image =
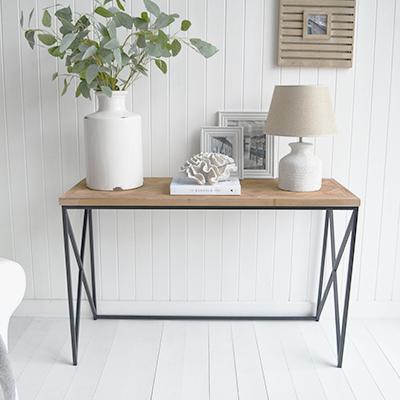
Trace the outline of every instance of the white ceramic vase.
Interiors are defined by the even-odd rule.
[[[87,115],[84,120],[86,167],[86,184],[89,189],[111,191],[134,189],[143,185],[143,168],[141,118],[138,114],[130,113],[126,108],[125,102],[127,91],[113,91],[111,99],[101,92],[95,92],[98,99],[98,110],[94,113]]]
[[[279,167],[279,174],[278,187],[283,190],[298,192],[306,192],[317,191],[321,188],[322,176],[322,163],[320,159],[315,156],[312,152],[313,145],[311,143],[301,142],[289,143],[292,150],[291,152],[280,160]]]

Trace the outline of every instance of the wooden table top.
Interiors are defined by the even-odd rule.
[[[86,206],[99,207],[121,207],[175,208],[230,208],[300,208],[307,207],[314,208],[335,207],[339,208],[346,207],[358,207],[361,200],[333,179],[323,179],[321,190],[314,192],[291,192],[279,190],[277,179],[270,180],[248,179],[241,181],[241,196],[199,195],[195,196],[177,195],[170,195],[170,185],[172,178],[145,178],[143,187],[125,191],[95,191],[87,188],[85,179],[80,182],[58,199],[61,206],[82,207]]]

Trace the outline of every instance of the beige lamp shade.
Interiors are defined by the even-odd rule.
[[[276,86],[273,95],[265,126],[265,133],[270,135],[299,137],[328,135],[338,133],[329,88],[325,86]]]

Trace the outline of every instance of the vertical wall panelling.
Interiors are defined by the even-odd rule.
[[[0,185],[2,194],[0,198],[0,224],[1,228],[0,233],[1,253],[3,257],[15,258],[15,251],[14,240],[12,215],[10,171],[9,148],[7,133],[7,125],[5,75],[5,58],[3,41],[0,41],[0,106],[1,110],[0,119]],[[4,26],[3,22],[4,16],[4,12],[2,3],[0,3],[0,37],[4,37]]]
[[[399,30],[400,18],[399,5],[392,1],[392,9],[387,11],[386,18],[390,19],[392,16],[392,22],[388,24],[387,38],[389,39],[393,31],[393,39],[388,41],[385,50],[391,53],[390,60],[386,58],[386,62],[390,63],[390,73],[389,80],[386,84],[389,86],[387,96],[388,107],[387,114],[387,124],[383,123],[380,128],[387,136],[385,155],[386,161],[382,178],[383,180],[383,192],[381,225],[379,243],[379,255],[377,264],[376,285],[376,290],[375,299],[381,301],[386,300],[391,300],[393,289],[393,278],[395,269],[399,214],[400,196],[400,187],[395,183],[398,179],[397,171],[400,171],[400,160],[398,156],[398,151],[400,144],[400,119],[395,110],[400,110],[400,94],[398,88],[400,88],[399,73],[399,53],[398,49],[399,39]]]
[[[206,238],[205,237],[205,211],[196,210],[187,213],[187,229],[186,233],[188,246],[187,251],[187,280],[188,284],[187,288],[188,292],[188,301],[200,301],[204,300],[205,260],[205,254],[204,250]]]
[[[170,300],[170,259],[169,243],[171,238],[169,234],[169,211],[160,210],[152,211],[152,266],[153,264],[152,272],[153,300]]]
[[[321,84],[330,86],[339,131],[338,135],[313,139],[315,154],[323,161],[323,177],[337,179],[361,198],[352,301],[400,301],[400,191],[397,184],[400,159],[397,155],[400,99],[399,54],[400,0],[365,0],[357,2],[355,33],[354,64],[352,68],[277,67],[278,1],[244,0],[158,0],[161,11],[180,14],[180,20],[170,28],[170,34],[178,29],[181,19],[189,19],[193,26],[178,35],[204,39],[219,47],[219,53],[207,60],[184,45],[178,57],[167,60],[168,72],[166,76],[152,64],[148,76],[140,78],[129,91],[127,106],[142,116],[144,176],[175,176],[183,162],[200,150],[200,126],[217,124],[217,111],[267,111],[276,84]],[[261,302],[315,302],[320,263],[324,213],[304,211],[174,211],[120,210],[93,212],[98,298],[106,300],[176,301],[211,302],[250,302],[256,306]],[[26,24],[31,8],[35,8],[31,26],[40,24],[43,7],[54,6],[55,0],[20,0],[0,3],[0,254],[23,264],[28,280],[26,298],[54,300],[66,298],[62,227],[58,197],[85,176],[83,128],[83,117],[96,109],[96,101],[74,97],[77,82],[73,81],[65,96],[61,97],[63,79],[51,81],[53,72],[65,73],[65,62],[51,57],[45,48],[30,49],[19,26],[20,10],[24,11]],[[276,138],[276,162],[290,151],[288,144],[296,138]],[[127,0],[126,10],[137,16],[145,9],[144,2]],[[88,11],[96,2],[72,0],[71,7],[77,12]],[[70,216],[80,241],[82,211],[71,211]],[[338,238],[346,227],[346,216],[336,213],[336,231]],[[341,267],[339,279],[343,283],[345,276]]]
[[[185,159],[200,152],[200,141],[199,134],[201,126],[205,125],[205,101],[206,97],[205,90],[207,84],[206,79],[206,61],[198,54],[194,51],[188,51],[187,61],[188,65],[187,78],[188,76],[187,105],[187,116],[188,120],[187,127],[187,156]],[[188,32],[190,38],[204,38],[206,33],[206,2],[192,1],[188,1],[188,19],[193,23]],[[216,57],[221,56],[217,54]]]
[[[391,75],[392,62],[393,22],[394,1],[387,2],[377,2],[376,14],[377,22],[375,34],[375,46],[371,112],[370,127],[369,131],[368,176],[366,188],[366,199],[364,207],[364,228],[365,232],[374,232],[374,235],[367,235],[363,237],[362,252],[362,266],[359,299],[364,300],[375,300],[375,288],[377,275],[379,254],[379,241],[381,230],[384,180],[385,164],[380,161],[385,159],[386,145],[387,141]]]

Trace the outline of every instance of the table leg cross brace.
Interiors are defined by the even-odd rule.
[[[345,337],[346,332],[349,303],[352,274],[354,258],[354,253],[356,232],[358,213],[358,207],[353,211],[338,252],[336,254],[334,223],[333,210],[329,209],[326,212],[323,246],[318,298],[316,313],[316,321],[318,321],[322,312],[324,306],[329,293],[333,285],[336,333],[338,361],[338,368],[342,366]],[[348,268],[342,320],[342,324],[340,324],[339,297],[338,290],[337,271],[347,244],[349,240],[351,234]],[[322,296],[323,287],[325,264],[326,254],[328,239],[328,231],[330,234],[332,271],[325,288]]]

